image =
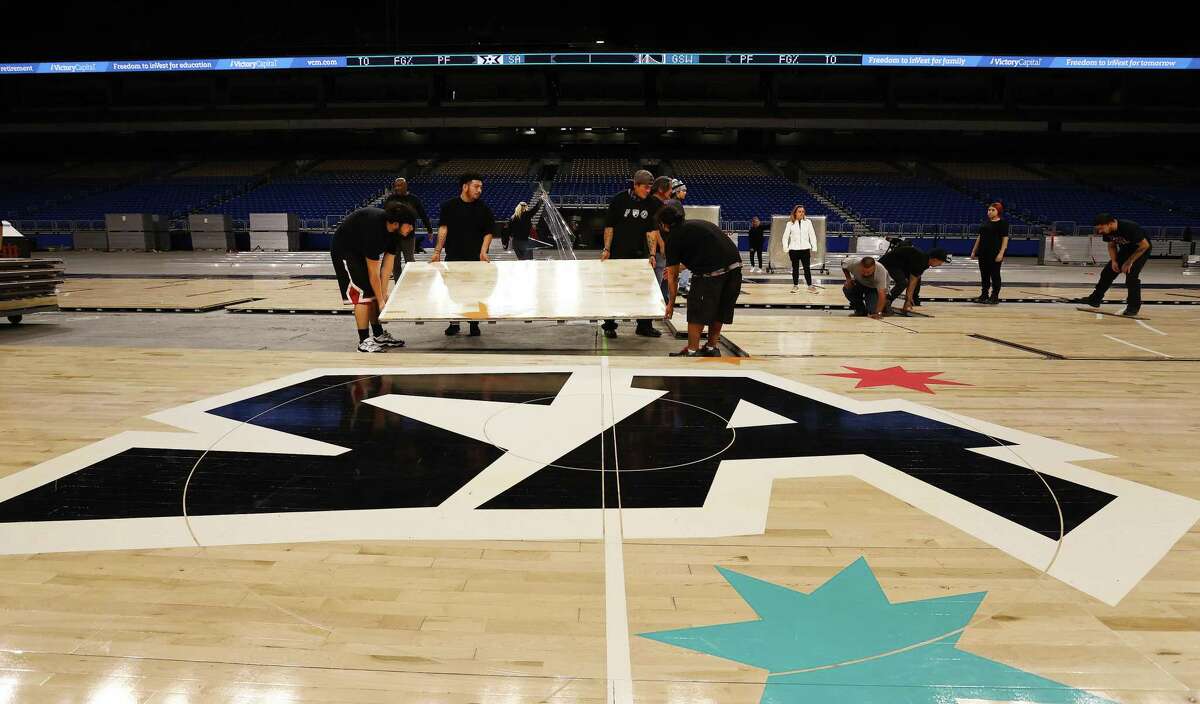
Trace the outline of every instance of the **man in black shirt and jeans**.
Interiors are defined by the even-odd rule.
[[[410,207],[424,224],[428,233],[433,234],[433,229],[428,216],[419,197],[409,193],[406,179],[398,176],[393,183],[393,193],[389,196]],[[422,245],[423,236],[415,232],[411,236],[401,241],[401,248],[405,258],[404,263],[413,262],[414,253],[424,253]],[[401,267],[396,267],[396,275],[398,275]]]
[[[1137,223],[1129,220],[1119,220],[1110,214],[1102,213],[1095,217],[1094,230],[1107,242],[1110,262],[1101,272],[1096,287],[1089,297],[1074,299],[1073,302],[1097,308],[1102,304],[1104,295],[1120,273],[1126,275],[1127,301],[1122,315],[1137,316],[1141,306],[1140,273],[1149,257],[1152,247],[1149,239]]]
[[[905,315],[911,313],[915,292],[920,285],[921,277],[928,268],[940,266],[951,259],[944,249],[932,249],[928,255],[915,247],[909,246],[902,246],[891,250],[878,260],[884,267],[893,281],[893,286],[888,297],[889,306],[903,293],[905,297],[905,303],[902,310]]]
[[[490,261],[487,253],[494,235],[495,223],[493,213],[481,199],[483,183],[481,174],[469,172],[460,176],[460,195],[441,204],[437,242],[430,262],[441,262],[445,251],[444,261]],[[445,331],[446,336],[456,335],[461,331],[457,322],[450,324]],[[470,336],[480,336],[479,323],[472,321],[470,325]]]
[[[717,346],[723,324],[732,323],[742,278],[740,253],[737,247],[719,227],[703,220],[685,220],[682,207],[670,202],[657,211],[656,220],[659,231],[668,233],[666,254],[669,295],[665,318],[671,319],[681,263],[693,272],[691,288],[687,297],[688,347],[670,356],[700,357],[721,356]],[[700,334],[706,324],[709,329],[706,347],[700,349]]]
[[[379,320],[380,309],[387,299],[386,284],[390,282],[395,257],[400,237],[411,236],[417,215],[407,206],[397,202],[390,202],[383,208],[361,208],[349,214],[336,229],[331,246],[331,256],[343,301],[354,306],[355,321],[358,331],[360,352],[381,352],[387,347],[403,347],[403,341],[396,339],[384,330]]]
[[[613,197],[608,207],[604,232],[604,248],[600,258],[602,262],[611,258],[620,259],[646,259],[653,270],[655,264],[658,236],[654,219],[655,212],[661,207],[661,201],[649,196],[654,178],[648,171],[640,170],[634,174],[631,188]],[[651,319],[637,320],[636,335],[650,337],[660,337],[662,333],[653,327]],[[616,338],[618,325],[615,320],[607,319],[602,326],[606,338]]]

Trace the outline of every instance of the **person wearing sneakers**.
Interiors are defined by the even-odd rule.
[[[487,253],[494,235],[495,221],[492,211],[482,200],[483,176],[470,171],[460,176],[460,194],[441,204],[437,241],[430,261],[434,263],[442,261],[444,252],[445,261],[490,261]],[[460,329],[458,322],[451,322],[444,332],[448,336],[459,335]],[[478,321],[470,321],[470,336],[481,335]]]
[[[894,284],[888,295],[888,307],[902,294],[906,296],[902,311],[903,316],[911,314],[914,303],[915,292],[919,289],[922,275],[930,268],[941,266],[950,261],[950,256],[944,249],[935,248],[927,254],[915,247],[906,245],[891,249],[879,259],[878,263],[883,265]]]
[[[764,223],[756,216],[752,217],[750,227],[748,231],[748,239],[750,266],[752,271],[762,272],[764,267],[762,256],[764,241],[764,233],[769,228],[769,224]],[[754,260],[757,253],[757,268]]]
[[[399,202],[391,201],[382,208],[367,207],[352,211],[337,228],[332,241],[331,256],[340,292],[345,303],[354,305],[354,315],[359,338],[358,352],[377,353],[391,347],[403,347],[404,342],[395,338],[383,328],[379,320],[380,307],[387,301],[386,284],[390,282],[396,254],[400,245],[400,238],[411,236],[418,215],[409,207]]]
[[[603,236],[604,247],[599,260],[603,262],[612,259],[643,259],[652,269],[655,264],[658,240],[654,216],[663,203],[650,195],[654,177],[649,171],[639,170],[634,174],[630,188],[614,196],[609,202]],[[635,332],[638,336],[660,337],[662,333],[654,328],[651,319],[638,319]],[[618,325],[614,319],[606,319],[601,327],[608,338],[616,338]]]
[[[687,196],[687,187],[679,178],[675,178],[670,181],[671,197],[682,206]],[[679,279],[679,293],[686,295],[690,290],[692,273],[689,269],[681,268]],[[664,287],[665,285],[665,276],[664,278]]]
[[[717,347],[723,325],[732,323],[742,278],[740,252],[728,236],[717,226],[703,220],[686,220],[681,206],[669,202],[655,214],[658,230],[667,234],[667,276],[669,287],[666,319],[672,318],[674,301],[677,292],[680,267],[685,266],[693,272],[692,286],[687,298],[688,343],[684,349],[670,354],[679,357],[719,357],[720,353]],[[700,335],[706,324],[708,328],[707,346],[700,347]]]
[[[665,274],[666,262],[665,257],[666,243],[665,234],[660,231],[657,234],[657,245],[655,261],[655,274],[660,284],[661,292],[666,302],[668,294],[668,288]],[[652,195],[663,205],[672,204],[682,205],[679,201],[674,199],[672,193],[672,187],[677,181],[661,175],[655,179],[652,185]]]
[[[974,301],[979,303],[998,304],[1001,287],[1001,268],[1009,240],[1009,223],[1002,219],[1003,204],[998,201],[990,204],[987,210],[987,220],[978,227],[978,236],[971,253],[971,258],[978,258],[981,278],[981,296]]]
[[[843,259],[841,265],[844,276],[843,292],[853,309],[852,316],[878,318],[882,316],[887,300],[887,274],[883,267],[878,265],[873,257],[850,256]]]
[[[1140,273],[1149,258],[1152,247],[1148,237],[1136,222],[1124,219],[1119,220],[1108,212],[1096,215],[1094,222],[1095,233],[1101,235],[1107,244],[1110,263],[1102,269],[1094,291],[1088,297],[1073,299],[1073,302],[1097,308],[1102,304],[1104,295],[1119,274],[1124,274],[1127,291],[1126,307],[1121,315],[1136,316],[1141,308],[1141,288]]]
[[[806,211],[804,205],[796,205],[792,212],[783,234],[783,248],[788,251],[792,266],[793,293],[799,292],[799,270],[802,263],[806,284],[810,291],[814,289],[810,268],[811,256],[817,246],[817,238],[812,222],[806,218]]]

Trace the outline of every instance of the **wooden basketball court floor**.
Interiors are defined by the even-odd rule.
[[[0,368],[0,702],[911,702],[1194,702],[1200,692],[1200,306],[1147,304],[1145,324],[1052,305],[929,303],[930,318],[863,320],[838,311],[740,311],[726,338],[743,355],[690,361],[659,357],[258,352],[212,350],[4,345]],[[206,303],[229,293],[166,280]],[[488,339],[522,331],[500,324]]]

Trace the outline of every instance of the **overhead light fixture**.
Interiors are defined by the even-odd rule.
[[[536,129],[534,128],[529,128],[524,131],[524,134],[529,135],[536,135]]]
[[[591,127],[585,127],[583,131],[590,132],[594,129]]]
[[[668,134],[673,134],[675,131],[672,129],[667,129],[666,132]]]
[[[605,40],[601,39],[597,40],[594,42],[599,45],[603,45],[605,44]]]

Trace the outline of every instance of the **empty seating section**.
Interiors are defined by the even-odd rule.
[[[484,172],[480,172],[484,177],[482,199],[492,211],[497,220],[506,220],[510,218],[517,203],[531,199],[535,182],[526,178],[495,178]],[[410,192],[421,199],[430,218],[435,227],[439,224],[441,203],[460,194],[460,186],[458,176],[432,174],[409,178]]]
[[[386,172],[394,174],[393,179],[397,176],[402,176],[407,161],[400,159],[340,159],[321,161],[310,169],[311,172]]]
[[[88,204],[123,185],[141,178],[149,179],[171,169],[171,164],[160,162],[108,162],[103,163],[74,165],[55,170],[44,178],[21,178],[7,184],[0,184],[4,191],[0,195],[0,209],[8,218],[31,217],[46,220],[93,219],[104,216],[102,211],[97,215],[93,206]]]
[[[1045,180],[1043,176],[1015,165],[999,163],[955,163],[941,162],[931,164],[937,169],[954,179],[963,181],[984,180],[1032,181]]]
[[[93,184],[81,184],[65,182],[30,181],[23,179],[14,179],[10,181],[0,178],[0,218],[11,220],[26,216],[46,217],[46,209],[58,202],[81,195],[98,187]]]
[[[721,205],[721,219],[727,222],[730,228],[739,230],[748,226],[748,222],[753,215],[767,220],[773,215],[787,215],[795,205],[804,205],[808,214],[826,216],[830,222],[843,220],[838,214],[830,211],[810,194],[782,177],[764,176],[733,178],[729,177],[698,176],[685,179],[688,189],[686,204],[692,205]]]
[[[627,183],[636,169],[635,165],[630,160],[607,158],[578,158],[570,161],[561,168],[556,177],[556,181],[602,181],[622,183]]]
[[[280,178],[244,193],[216,206],[215,212],[225,213],[236,219],[247,219],[250,213],[293,213],[301,218],[314,219],[335,216],[339,218],[350,211],[371,201],[390,189],[394,175],[390,172],[345,172],[339,171],[311,172]]]
[[[942,183],[928,179],[902,176],[868,175],[849,175],[813,176],[813,184],[836,203],[863,219],[881,221],[887,231],[899,231],[895,225],[972,224],[982,221],[986,214],[985,204]]]
[[[1183,185],[1151,185],[1137,188],[1146,196],[1155,200],[1185,217],[1193,227],[1200,226],[1200,185],[1187,186]]]
[[[897,168],[885,162],[869,161],[810,161],[806,160],[801,163],[801,169],[810,174],[897,174]]]
[[[150,175],[167,170],[170,165],[158,162],[106,162],[79,165],[65,169],[54,174],[51,179],[126,180]]]
[[[1077,183],[1062,181],[1000,181],[969,181],[968,186],[988,199],[999,199],[1011,207],[1016,207],[1046,224],[1072,222],[1081,227],[1090,227],[1095,215],[1100,212],[1110,212],[1119,217],[1125,217],[1151,227],[1173,227],[1195,225],[1200,217],[1169,213],[1165,208],[1130,193],[1108,192]]]
[[[558,171],[550,190],[555,201],[564,204],[591,204],[604,202],[613,195],[629,187],[631,176],[638,169],[633,162],[624,159],[602,158],[576,158],[563,165]]]
[[[226,179],[237,181],[263,175],[274,167],[278,163],[271,161],[216,161],[200,163],[176,172],[169,176],[173,179],[192,179],[199,178]]]
[[[96,193],[68,201],[57,203],[38,216],[67,220],[99,220],[109,213],[149,213],[165,215],[173,218],[183,216],[233,192],[238,184],[221,179],[207,179],[203,178],[185,179],[168,178],[140,183],[113,190]]]
[[[520,180],[529,178],[530,164],[529,159],[496,158],[494,159],[451,159],[438,164],[434,170],[434,174],[457,178],[462,174],[468,172],[475,172],[481,174],[487,179]]]
[[[763,165],[750,160],[714,160],[692,159],[674,159],[671,163],[675,176],[684,180],[699,176],[710,176],[735,178],[740,177],[756,177],[769,176],[771,172]]]
[[[265,161],[245,162],[209,162],[197,164],[160,177],[150,178],[117,188],[107,187],[93,187],[90,194],[84,189],[77,189],[79,195],[69,200],[60,200],[40,210],[37,217],[65,220],[99,220],[109,213],[151,213],[176,218],[205,209],[248,188],[258,176],[269,170],[277,162]],[[119,169],[109,165],[65,172],[49,182],[64,180],[68,174],[131,173],[132,168]]]
[[[0,163],[0,217],[54,222],[99,221],[106,213],[149,212],[177,219],[195,211],[226,213],[241,222],[253,212],[289,212],[309,221],[305,227],[333,226],[352,209],[381,201],[396,177],[419,167],[424,173],[409,177],[410,191],[422,198],[436,226],[440,203],[459,194],[459,175],[472,170],[484,176],[484,200],[500,220],[509,218],[517,201],[528,200],[534,188],[533,161],[525,158],[463,158],[435,162],[400,159],[344,159],[320,161],[297,175],[269,177],[281,163],[272,161],[211,161],[185,166],[163,162],[55,163]],[[1108,211],[1175,237],[1185,227],[1200,228],[1200,174],[1186,167],[938,162],[930,164],[942,177],[909,176],[883,161],[804,161],[800,169],[816,191],[854,216],[889,231],[928,232],[929,226],[948,226],[941,231],[952,235],[955,226],[972,226],[985,218],[987,201],[1003,200],[1015,226],[1072,223],[1086,231],[1096,212]],[[688,205],[720,205],[727,228],[742,229],[751,217],[787,214],[795,204],[804,204],[811,215],[826,215],[832,225],[844,219],[805,190],[753,160],[674,159],[653,169],[682,179],[688,185]],[[564,162],[549,189],[557,203],[599,205],[627,187],[637,164],[624,158],[578,158]]]

